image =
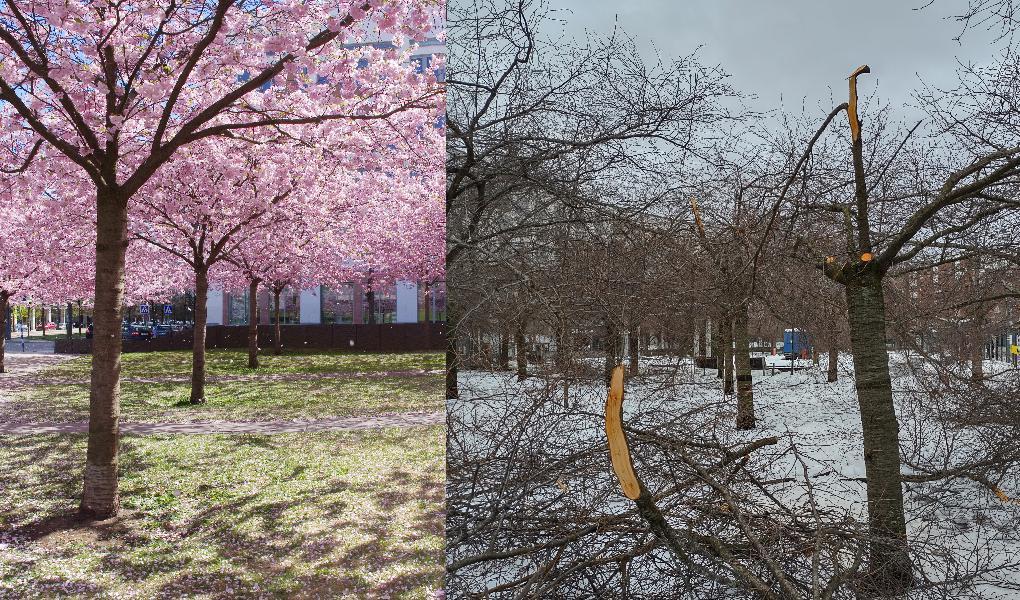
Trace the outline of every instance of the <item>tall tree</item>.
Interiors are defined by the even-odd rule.
[[[406,0],[264,4],[220,0],[214,3],[181,4],[146,1],[112,4],[55,0],[27,1],[13,0],[0,4],[0,120],[32,135],[20,158],[27,161],[40,144],[80,169],[90,182],[70,202],[92,196],[96,207],[95,333],[90,398],[89,438],[81,512],[90,516],[109,517],[118,511],[117,461],[119,433],[120,329],[129,205],[151,177],[181,149],[200,140],[237,136],[258,128],[300,126],[331,121],[382,119],[416,107],[434,109],[439,92],[432,77],[416,74],[401,54],[360,45],[372,31],[420,40],[431,25],[430,4]],[[324,84],[307,88],[305,81]]]

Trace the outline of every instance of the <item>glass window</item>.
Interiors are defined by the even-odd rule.
[[[440,282],[432,285],[431,300],[428,302],[431,309],[432,320],[446,321],[446,282]]]
[[[280,295],[280,324],[300,324],[300,291],[288,287],[283,289]],[[270,323],[276,324],[275,305],[270,312]]]
[[[388,323],[394,323],[396,316],[396,288],[394,284],[389,284],[381,285],[375,282],[374,286],[375,321],[377,324]],[[365,323],[369,322],[368,286],[366,286],[365,291],[362,295],[363,314],[365,315]]]
[[[325,324],[348,324],[353,323],[354,295],[354,284],[346,283],[336,289],[320,286],[321,309],[322,313],[321,322]]]
[[[240,293],[234,293],[226,294],[227,302],[227,325],[243,325],[248,324],[248,314],[249,308],[247,291]]]

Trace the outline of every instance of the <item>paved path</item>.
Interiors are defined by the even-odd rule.
[[[8,354],[53,354],[55,350],[55,343],[51,340],[45,340],[37,338],[23,340],[17,336],[6,342],[5,350]]]
[[[408,370],[396,371],[348,372],[318,373],[286,373],[207,376],[206,383],[251,382],[273,383],[278,382],[313,381],[339,379],[374,379],[424,377],[441,375],[444,371]],[[44,367],[59,363],[61,361],[54,361],[29,369],[23,369],[19,372],[10,369],[8,375],[0,375],[0,389],[16,389],[42,385],[90,385],[90,380],[79,378],[47,378],[31,377],[32,373]],[[160,384],[185,384],[191,382],[190,375],[156,377],[121,377],[121,383]],[[37,360],[40,355],[34,355]]]
[[[399,427],[413,427],[445,424],[445,415],[441,412],[410,412],[406,413],[392,413],[350,417],[341,417],[310,420],[280,420],[256,422],[230,421],[206,421],[183,423],[149,423],[121,422],[121,433],[142,435],[153,434],[265,434],[341,430],[354,430]],[[38,423],[0,423],[0,435],[20,435],[84,433],[88,430],[88,422],[62,423]]]

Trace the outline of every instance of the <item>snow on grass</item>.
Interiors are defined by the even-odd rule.
[[[811,361],[797,361],[797,372],[753,371],[753,385],[758,426],[753,432],[740,432],[733,429],[734,397],[724,398],[714,369],[696,369],[689,359],[655,357],[644,361],[640,377],[627,380],[624,423],[664,431],[696,430],[699,436],[730,445],[776,435],[786,447],[794,446],[807,467],[816,501],[824,511],[865,523],[867,519],[861,422],[852,380],[852,357],[840,356],[840,381],[826,384],[827,358],[821,357],[819,368],[807,368]],[[1020,521],[1020,505],[1002,503],[987,488],[959,477],[941,482],[905,485],[908,532],[921,574],[936,579],[993,566],[1000,570],[976,577],[977,589],[989,598],[1018,598],[1020,594],[1009,580],[1020,580],[1020,569],[1008,566],[1020,560],[1020,546],[1012,540]],[[563,382],[555,377],[531,377],[520,383],[512,374],[472,371],[461,374],[461,400],[447,401],[457,441],[481,456],[499,455],[500,427],[539,427],[549,456],[568,456],[574,448],[605,446],[603,417],[606,388],[600,381],[571,382],[567,402],[563,397]],[[892,352],[890,362],[901,432],[901,446],[913,459],[942,457],[950,440],[949,460],[966,460],[953,449],[973,443],[979,433],[946,429],[928,402],[924,368],[918,369],[916,357]],[[776,487],[775,494],[794,505],[802,505],[808,495],[801,464],[791,452],[757,451],[767,457],[756,466],[767,470],[758,476],[768,479],[792,478],[796,483]],[[606,464],[594,480],[562,481],[582,505],[603,507],[606,512],[631,510]],[[989,385],[1017,375],[1007,363],[986,362],[986,372],[997,375]],[[558,497],[554,484],[530,489],[533,497],[549,501]],[[631,442],[639,475],[643,468],[641,443]],[[1020,495],[1020,484],[1015,473],[1002,484],[1014,486],[1014,495]],[[654,494],[661,482],[645,476]],[[611,489],[611,496],[601,500],[598,489]],[[766,357],[767,366],[780,360]],[[602,364],[591,358],[591,368]]]

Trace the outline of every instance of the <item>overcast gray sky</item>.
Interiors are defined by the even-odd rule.
[[[892,103],[901,118],[918,114],[908,107],[911,91],[919,87],[920,79],[943,88],[953,84],[957,62],[989,63],[997,54],[994,34],[984,31],[969,31],[958,44],[953,38],[961,31],[959,23],[945,18],[963,10],[965,0],[938,0],[925,10],[914,10],[926,0],[861,0],[850,2],[818,0],[548,0],[566,23],[568,36],[583,37],[586,29],[598,33],[610,33],[616,20],[648,52],[654,44],[664,59],[690,53],[700,46],[699,56],[704,64],[720,64],[731,76],[731,86],[759,97],[749,105],[761,111],[780,107],[796,111],[806,98],[807,110],[832,107],[831,96],[842,102],[846,96],[846,76],[860,64],[870,64],[873,74],[861,78],[859,88],[863,96],[877,92],[878,99]],[[850,28],[855,22],[861,25],[856,35]]]

